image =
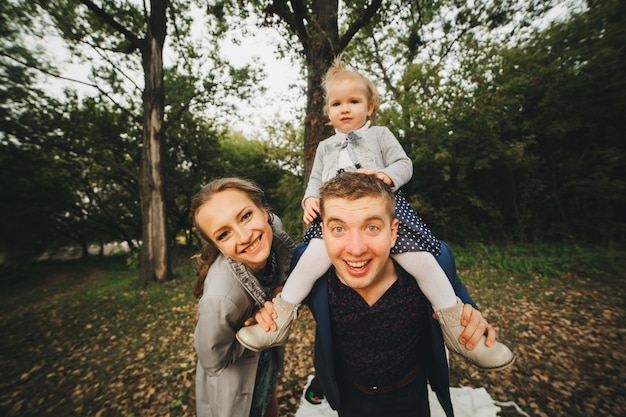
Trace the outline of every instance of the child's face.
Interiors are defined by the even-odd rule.
[[[342,133],[348,133],[362,127],[373,111],[374,105],[367,97],[365,86],[359,80],[349,78],[337,80],[330,85],[328,96],[328,115],[333,126]]]

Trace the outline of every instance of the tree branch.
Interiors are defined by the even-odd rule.
[[[0,56],[3,56],[15,62],[28,68],[30,68],[49,76],[53,77],[57,79],[63,80],[93,88],[95,89],[108,99],[117,107],[124,112],[129,115],[133,118],[135,118],[134,113],[127,109],[116,101],[109,93],[102,89],[99,85],[67,77],[51,72],[51,71],[34,66],[27,62],[6,54],[0,50]]]
[[[78,0],[83,4],[90,10],[98,17],[108,25],[117,31],[121,34],[138,49],[143,49],[144,43],[145,43],[142,39],[138,38],[135,34],[116,20],[109,14],[90,0]]]
[[[377,65],[383,76],[383,81],[386,87],[392,94],[397,101],[399,98],[399,94],[397,89],[392,83],[387,70],[383,64],[383,61],[378,43],[373,33],[370,34],[374,47],[374,60],[376,65]]]
[[[340,37],[339,42],[340,49],[344,50],[359,30],[367,25],[376,14],[378,10],[379,10],[383,0],[373,0],[353,22],[349,26],[344,35]]]
[[[265,11],[267,15],[275,15],[282,19],[287,25],[291,31],[297,35],[303,45],[307,45],[309,43],[308,36],[304,23],[306,15],[306,9],[300,0],[291,0],[290,3],[295,12],[292,12],[285,1],[275,0],[267,7]]]
[[[106,55],[100,52],[104,49],[102,49],[96,45],[89,43],[91,42],[84,41],[84,43],[90,47],[105,61],[118,73],[122,75],[125,79],[133,85],[135,89],[141,92],[142,88],[131,78],[114,62]]]

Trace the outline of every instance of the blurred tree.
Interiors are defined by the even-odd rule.
[[[534,166],[515,164],[516,183],[530,185],[517,198],[516,211],[524,215],[518,221],[520,232],[532,238],[563,239],[581,239],[587,241],[602,241],[623,240],[626,229],[626,218],[623,213],[626,204],[626,125],[623,115],[626,108],[626,52],[623,47],[626,40],[626,4],[617,0],[603,2],[589,1],[586,11],[540,32],[518,47],[503,51],[500,71],[494,73],[499,95],[517,98],[516,107],[508,107],[505,115],[509,123],[503,125],[502,139],[525,151],[525,161],[533,160]],[[522,153],[508,152],[514,156]]]
[[[453,77],[459,62],[465,61],[472,50],[464,47],[476,36],[491,36],[504,25],[510,24],[517,2],[505,0],[476,4],[442,1],[425,3],[413,2],[396,6],[393,13],[379,15],[372,23],[357,35],[357,39],[347,49],[353,66],[377,79],[382,101],[382,109],[378,123],[389,126],[414,162],[414,177],[403,189],[413,205],[439,235],[452,239],[458,224],[467,224],[466,218],[455,216],[460,208],[482,203],[474,197],[461,193],[450,182],[463,181],[463,177],[454,175],[453,167],[461,164],[446,146],[451,130],[451,111],[464,96],[472,94],[464,81],[457,82]],[[527,7],[539,9],[541,1],[535,1]]]
[[[273,185],[270,192],[278,197],[276,200],[270,200],[275,210],[281,217],[285,231],[296,240],[302,235],[305,225],[302,219],[302,212],[301,201],[303,194],[303,157],[301,149],[302,126],[298,123],[285,122],[266,126],[265,136],[269,138],[265,145],[265,152],[267,159],[283,170],[283,175],[277,184]]]
[[[74,239],[84,248],[91,242],[125,241],[131,250],[135,250],[142,237],[140,201],[136,191],[141,177],[140,143],[137,139],[141,136],[140,124],[135,123],[134,115],[123,111],[99,97],[80,99],[68,91],[66,95],[66,103],[58,112],[55,118],[56,129],[50,134],[41,137],[38,145],[60,156],[65,162],[65,171],[71,174],[71,184],[76,196],[75,209],[61,220],[59,230],[70,237],[78,230],[87,228],[92,232],[86,235],[87,239]],[[32,135],[30,142],[36,141],[38,136]]]
[[[254,13],[264,19],[263,24],[278,28],[286,42],[278,48],[295,49],[304,60],[304,68],[307,81],[306,96],[307,94],[306,115],[304,119],[304,180],[309,178],[318,142],[332,134],[332,130],[327,124],[327,118],[324,114],[324,94],[321,85],[324,76],[333,59],[343,52],[358,31],[369,24],[383,4],[383,0],[361,0],[342,2],[341,7],[339,0],[321,1],[316,0],[308,1],[299,0],[288,2],[277,0],[257,0],[247,3],[235,2],[229,3],[225,2],[219,3],[224,7],[228,6],[236,8],[230,13],[247,16],[248,5],[252,7]],[[299,42],[299,47],[294,48],[293,41]]]
[[[624,142],[616,139],[623,137],[624,80],[623,39],[624,6],[617,2],[591,3],[566,20],[553,23],[549,28],[531,27],[523,22],[539,19],[532,14],[518,20],[524,23],[504,41],[496,37],[486,37],[475,29],[464,31],[464,36],[453,41],[462,48],[451,66],[437,53],[431,54],[436,59],[411,61],[400,74],[385,66],[381,58],[374,62],[389,95],[395,98],[381,116],[381,122],[390,125],[414,160],[415,179],[406,187],[414,205],[441,236],[454,240],[510,240],[521,241],[579,239],[590,241],[623,240],[624,174]],[[377,42],[380,53],[373,56],[385,57],[386,38]],[[398,48],[404,43],[395,41],[393,47]]]
[[[56,229],[58,225],[55,218],[58,214],[68,212],[73,208],[74,196],[65,171],[61,166],[64,162],[40,148],[3,141],[0,145],[0,214],[0,265],[4,267],[19,267],[42,253],[56,237]]]
[[[538,1],[529,2],[503,1],[468,5],[439,2],[422,5],[415,3],[395,16],[395,24],[377,20],[360,32],[347,49],[352,65],[377,78],[385,99],[380,121],[392,129],[414,161],[414,178],[404,189],[413,204],[440,236],[453,240],[474,239],[528,241],[553,234],[565,224],[545,211],[547,206],[559,207],[553,202],[546,206],[545,196],[552,186],[546,175],[549,170],[539,149],[548,150],[546,126],[535,117],[542,115],[544,121],[574,117],[579,125],[585,118],[584,103],[591,103],[580,93],[572,95],[579,83],[587,83],[587,79],[557,65],[566,50],[575,55],[587,48],[604,51],[606,57],[620,57],[621,52],[607,40],[620,38],[620,34],[610,22],[621,22],[623,12],[612,2],[602,4],[603,13],[595,2],[588,9],[573,1],[574,21],[592,10],[605,16],[592,19],[586,29],[572,22],[571,30],[582,36],[557,47],[558,37],[538,25],[547,11],[560,2]],[[615,209],[624,205],[617,202],[623,176],[613,169],[610,178],[594,184],[588,180],[589,190],[602,191],[602,198],[579,199],[578,204],[597,202],[606,212],[584,210],[574,217],[578,221],[593,211],[596,221],[584,220],[591,227],[600,219],[616,218]],[[617,59],[597,66],[595,74],[602,74],[607,83],[596,91],[591,102],[614,103],[611,109],[623,110],[623,103],[616,99],[623,91],[619,82],[610,82],[624,76]],[[558,146],[560,165],[581,162],[589,153],[569,153],[573,146]],[[597,154],[611,155],[611,160],[599,165],[608,171],[623,161],[621,149],[597,149]],[[596,59],[584,54],[568,61],[580,69]],[[615,112],[603,112],[604,129],[614,129],[620,123],[606,118]],[[553,101],[550,110],[536,106],[547,93]],[[624,230],[619,224],[601,221],[604,230]],[[560,77],[546,78],[545,85],[536,82],[546,70]],[[572,230],[583,230],[566,226],[560,233],[561,238],[571,236]],[[506,46],[522,61],[508,60]],[[598,96],[597,92],[606,93],[605,85],[611,85],[612,93]],[[592,46],[594,38],[604,37],[603,43]],[[540,101],[530,105],[526,100],[534,96]],[[565,20],[554,27],[567,27],[570,21]],[[573,183],[568,182],[567,190],[574,195]],[[596,27],[597,35],[588,34],[592,27]],[[578,104],[581,111],[569,112]],[[545,35],[545,43],[537,43]],[[612,204],[605,204],[610,195]]]
[[[39,105],[24,109],[11,117],[10,130],[4,131],[11,136],[7,143],[21,149],[20,155],[25,161],[38,158],[38,153],[45,154],[54,164],[56,177],[63,180],[64,186],[59,190],[69,189],[72,197],[63,208],[43,213],[54,225],[55,234],[42,249],[51,249],[55,246],[80,245],[86,256],[88,244],[96,242],[126,241],[132,250],[141,237],[141,221],[136,189],[139,175],[138,132],[132,130],[136,125],[129,114],[113,109],[110,103],[94,98],[88,98],[81,102],[76,95],[68,91],[65,102],[58,102],[50,98]],[[18,193],[7,199],[7,205],[18,211],[22,195]],[[13,168],[7,166],[7,171],[21,169],[19,159],[13,159],[9,162],[18,166]],[[47,193],[42,193],[40,207],[48,206]],[[23,174],[28,178],[28,170]]]
[[[445,115],[446,107],[441,101],[438,89],[444,87],[445,77],[441,74],[453,69],[455,60],[463,55],[464,38],[494,36],[501,28],[521,17],[521,21],[513,26],[521,32],[528,21],[549,9],[554,2],[547,0],[536,0],[525,2],[506,0],[477,4],[443,0],[429,3],[392,1],[386,2],[371,1],[329,2],[280,2],[264,1],[254,2],[254,12],[265,18],[264,24],[280,29],[286,41],[280,48],[293,50],[295,40],[300,46],[299,53],[303,57],[307,81],[307,105],[304,123],[304,180],[308,179],[317,143],[331,134],[323,108],[323,91],[320,85],[325,72],[333,58],[345,50],[351,54],[353,66],[366,72],[379,76],[385,93],[393,100],[392,108],[402,113],[395,120],[404,124],[396,126],[400,140],[409,152],[416,147],[417,139],[427,125],[420,119],[426,116],[431,120],[441,110]],[[470,203],[493,213],[493,208],[486,202],[469,196],[461,201],[445,201],[454,206]],[[414,203],[428,206],[427,200],[414,196]],[[449,218],[450,210],[434,213],[441,218]],[[450,178],[449,166],[443,166],[443,175]],[[412,184],[408,188],[410,196],[418,186]],[[427,94],[424,100],[415,100],[422,94]],[[437,123],[437,129],[444,128],[445,124]],[[418,105],[419,113],[414,112]]]
[[[157,0],[144,4],[143,10],[136,2],[120,0],[99,5],[89,0],[56,0],[31,2],[14,2],[4,8],[5,22],[25,23],[25,16],[38,16],[17,31],[44,41],[58,31],[75,58],[91,71],[89,82],[70,80],[94,88],[100,97],[82,104],[74,99],[65,112],[53,110],[49,114],[59,122],[51,130],[35,132],[33,124],[30,135],[21,135],[19,140],[66,152],[82,174],[74,176],[76,182],[82,179],[80,190],[82,204],[71,217],[77,220],[89,209],[89,220],[100,219],[109,231],[116,230],[130,242],[141,243],[141,280],[165,281],[171,277],[168,252],[175,235],[185,221],[186,209],[179,206],[189,199],[190,189],[205,180],[192,177],[200,169],[211,175],[206,162],[190,169],[190,162],[178,158],[197,159],[198,152],[203,152],[201,162],[214,158],[218,130],[213,125],[200,122],[201,118],[215,119],[220,111],[228,112],[227,96],[249,97],[257,90],[259,72],[246,67],[234,68],[219,57],[218,41],[226,28],[219,24],[208,24],[209,34],[202,39],[192,39],[190,27],[198,9],[189,8],[189,2]],[[58,72],[35,61],[28,54],[44,56],[43,52],[23,48],[24,54],[15,47],[7,50],[2,67],[13,74],[8,89],[18,85],[18,73],[5,63],[16,62],[15,68],[24,74],[31,68],[47,76],[62,78]],[[29,105],[14,94],[6,118],[13,120],[38,117],[35,109],[20,115],[16,107]],[[163,50],[168,20],[173,33],[172,41],[168,43],[176,58],[170,70],[163,66]],[[114,214],[121,221],[117,228],[107,223],[107,217]],[[132,188],[139,189],[141,216],[136,214],[137,202]],[[130,230],[130,223],[143,229],[140,237]],[[115,204],[127,211],[124,217],[111,208]],[[164,180],[170,173],[175,176],[171,188]],[[88,109],[96,111],[97,116],[90,120]],[[173,87],[166,92],[164,82],[171,82]],[[72,101],[73,92],[65,91],[68,101]],[[166,126],[173,130],[171,135],[166,135]],[[6,27],[13,30],[18,27],[17,23]],[[70,229],[78,239],[75,225]],[[166,137],[175,140],[170,147]],[[180,187],[186,179],[188,187]],[[106,100],[114,106],[103,105]],[[102,182],[108,175],[109,183]]]
[[[42,126],[46,131],[51,130],[50,115],[43,111],[39,117],[32,117],[32,110],[46,108],[45,94],[35,86],[38,81],[36,67],[48,72],[52,68],[38,52],[27,47],[30,37],[35,36],[31,30],[34,18],[33,3],[0,2],[0,266],[5,277],[6,268],[21,268],[35,256],[40,255],[54,238],[55,222],[52,217],[71,208],[73,201],[71,190],[65,182],[67,178],[62,171],[63,162],[39,147],[21,143],[21,138],[27,135],[31,125]]]
[[[165,132],[163,122],[164,114],[163,49],[165,43],[168,0],[151,0],[141,9],[131,2],[119,0],[98,5],[90,0],[55,0],[37,2],[46,11],[57,28],[62,32],[63,38],[69,42],[74,53],[78,51],[77,44],[84,42],[92,46],[96,52],[106,59],[111,59],[114,54],[131,55],[137,51],[143,73],[142,102],[142,124],[143,128],[140,184],[140,196],[142,211],[142,240],[140,261],[141,269],[141,279],[145,281],[165,281],[171,278],[171,267],[169,259],[169,243],[167,235],[164,189],[163,162]],[[136,65],[131,56],[124,64]],[[124,88],[120,82],[116,87]]]

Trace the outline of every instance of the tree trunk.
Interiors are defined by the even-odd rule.
[[[330,136],[333,132],[332,126],[328,124],[329,120],[324,111],[324,91],[321,85],[325,73],[334,57],[333,52],[329,50],[326,56],[318,55],[307,60],[307,93],[306,116],[304,122],[304,161],[305,159],[304,174],[305,184],[308,183],[314,160],[317,147],[320,141]]]
[[[316,18],[318,26],[323,29],[321,33],[310,33],[308,37],[301,39],[304,51],[307,76],[307,95],[306,114],[304,122],[304,174],[305,184],[308,183],[314,160],[317,147],[320,141],[330,136],[334,131],[324,110],[325,100],[325,93],[322,87],[322,82],[328,69],[336,56],[343,52],[343,46],[340,45],[337,20],[338,6],[338,1],[327,1],[325,2],[317,2],[315,6],[317,14]]]
[[[382,0],[374,0],[365,8],[356,13],[344,34],[340,36],[338,21],[339,2],[335,0],[311,1],[311,11],[304,7],[294,7],[292,14],[275,1],[272,10],[280,16],[288,23],[289,30],[294,30],[302,44],[307,73],[307,94],[306,115],[304,123],[304,177],[306,185],[310,176],[317,147],[320,141],[332,135],[334,131],[324,110],[324,91],[321,85],[323,79],[334,58],[343,52],[354,35],[363,27],[367,25],[380,7]],[[307,26],[300,22],[315,22]]]
[[[89,246],[87,242],[83,241],[80,242],[81,250],[81,258],[83,259],[87,259],[89,256]]]
[[[163,170],[164,142],[164,95],[162,50],[166,32],[166,0],[153,0],[146,40],[142,53],[145,81],[143,101],[143,139],[141,181],[142,233],[143,239],[140,258],[141,272],[141,279],[146,282],[152,281],[161,282],[171,279],[171,269],[167,233],[167,223],[165,205],[165,191]]]

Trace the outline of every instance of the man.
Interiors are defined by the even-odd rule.
[[[448,417],[453,416],[449,387],[449,376],[446,354],[440,328],[433,317],[430,305],[413,278],[392,260],[389,252],[396,242],[398,222],[394,217],[395,201],[391,189],[374,176],[347,171],[324,184],[320,190],[320,211],[324,242],[333,266],[315,285],[305,302],[310,308],[317,322],[314,358],[317,378],[330,405],[342,417],[414,417],[430,415],[426,382],[430,383]],[[465,303],[461,320],[466,327],[460,339],[468,349],[474,348],[486,332],[486,346],[495,343],[495,330],[489,326],[475,306],[458,276],[450,249],[442,242],[441,254],[437,258],[460,299]],[[270,328],[276,312],[269,301],[265,309],[257,314],[257,321]],[[292,266],[304,249],[301,244],[294,255]]]
[[[440,328],[433,319],[429,304],[414,280],[390,258],[389,251],[395,242],[398,222],[394,217],[394,198],[390,189],[381,181],[372,176],[354,173],[344,173],[325,184],[320,191],[320,208],[324,241],[333,266],[325,276],[319,279],[306,301],[316,320],[315,364],[316,374],[328,402],[342,417],[391,416],[430,416],[426,383],[428,379],[448,417],[453,415],[450,398],[447,360]],[[494,344],[495,332],[470,305],[465,305],[463,318],[469,322],[463,336],[469,346],[475,346],[486,329],[488,333],[487,344]],[[473,306],[472,301],[456,273],[454,262],[448,247],[443,243],[439,261],[460,298]]]

